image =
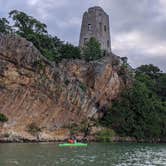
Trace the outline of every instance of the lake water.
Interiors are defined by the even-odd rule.
[[[37,144],[16,144],[13,143],[9,144],[0,144],[0,166],[166,166],[166,144],[139,144],[131,143],[133,144],[123,143],[93,143],[86,147],[58,147],[58,144],[49,143]]]

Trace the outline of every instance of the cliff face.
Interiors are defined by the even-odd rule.
[[[14,36],[6,36],[1,34],[0,37],[0,112],[6,115],[9,120],[5,123],[0,125],[0,130],[1,138],[7,136],[13,135],[18,138],[33,140],[37,137],[30,133],[28,127],[31,124],[35,124],[40,130],[40,135],[38,135],[38,139],[48,140],[63,139],[68,136],[69,132],[65,128],[73,124],[79,124],[98,118],[106,108],[110,106],[112,100],[116,99],[119,94],[124,87],[124,83],[121,77],[118,76],[118,67],[112,67],[112,56],[106,57],[100,60],[101,61],[86,62],[82,60],[65,60],[58,64],[54,64],[47,61],[31,43],[22,38]]]

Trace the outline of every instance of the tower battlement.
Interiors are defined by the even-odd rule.
[[[92,37],[94,37],[98,40],[101,45],[101,47],[102,49],[108,51],[106,52],[111,52],[111,43],[110,32],[109,21],[109,17],[107,13],[100,7],[99,6],[95,6],[88,9],[83,15],[81,30],[79,44],[80,47],[83,47],[86,42]]]

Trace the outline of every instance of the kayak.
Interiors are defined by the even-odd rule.
[[[89,144],[83,143],[72,143],[74,144],[68,143],[62,143],[64,144],[59,144],[59,147],[70,147],[68,146],[77,147],[75,146],[81,147],[85,147]]]

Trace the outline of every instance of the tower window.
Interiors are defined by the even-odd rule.
[[[86,44],[88,40],[88,38],[84,38],[84,44]]]
[[[104,30],[106,33],[107,29],[106,25],[104,25],[104,26]]]
[[[109,48],[110,47],[110,43],[108,39],[107,41],[107,47]]]
[[[99,24],[100,32],[102,32],[102,23],[100,22]]]
[[[88,24],[88,31],[92,31],[92,25],[90,24]]]

